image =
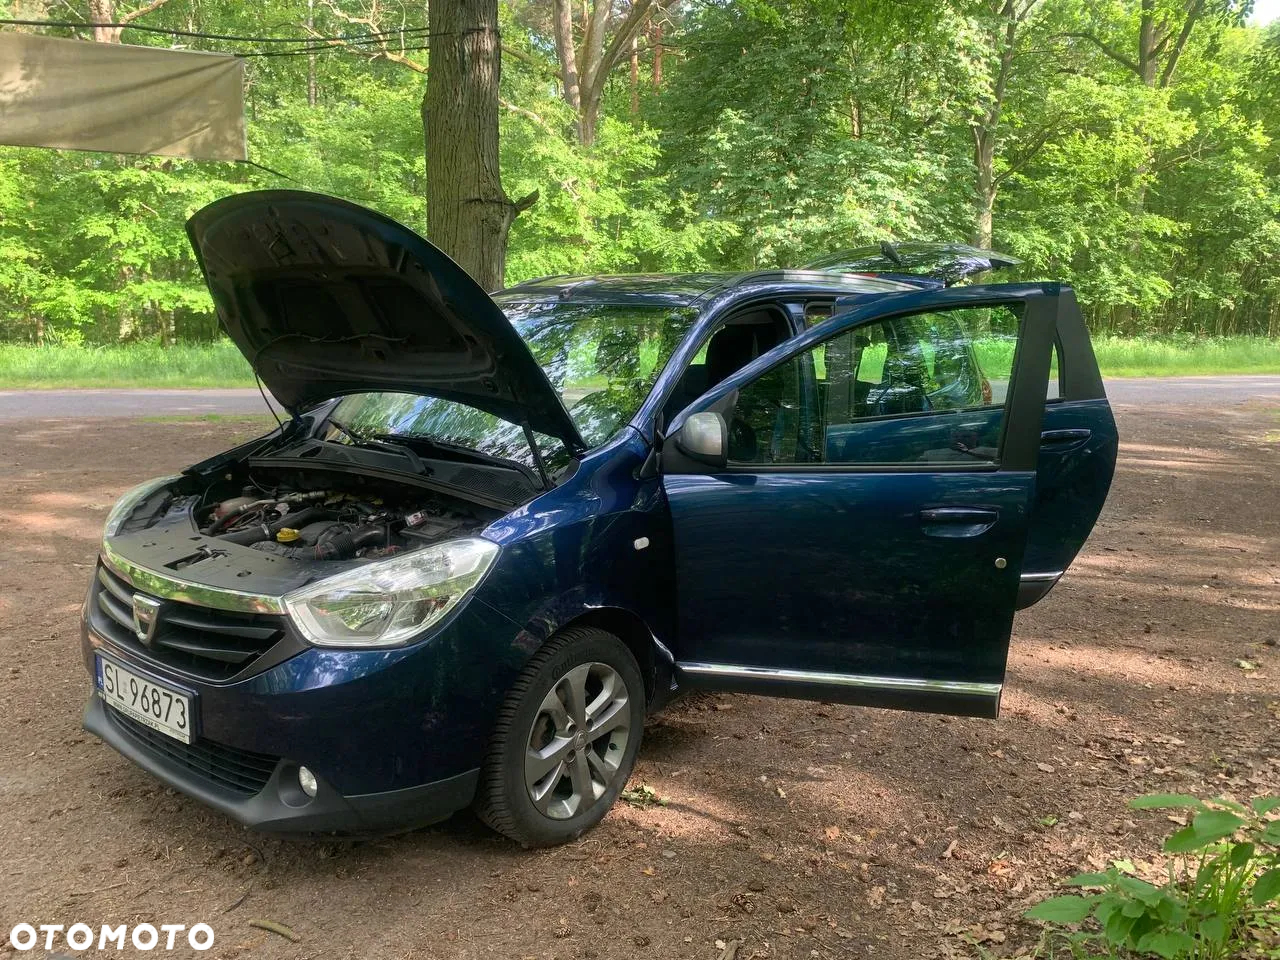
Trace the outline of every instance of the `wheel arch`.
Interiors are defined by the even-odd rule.
[[[551,637],[574,627],[595,627],[617,636],[627,647],[635,658],[645,682],[646,704],[652,706],[661,698],[671,684],[673,660],[671,653],[655,636],[646,622],[635,612],[622,607],[598,606],[586,609],[558,624]]]

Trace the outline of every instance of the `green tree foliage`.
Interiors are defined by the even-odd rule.
[[[1023,275],[1074,282],[1095,329],[1123,334],[1280,335],[1280,27],[1246,27],[1225,0],[902,0],[734,0],[722,3],[656,2],[603,85],[599,118],[585,146],[580,115],[566,99],[554,32],[554,0],[502,0],[501,156],[504,188],[512,197],[539,196],[511,227],[507,283],[543,274],[791,267],[833,250],[882,239],[968,240],[982,236],[985,191],[994,245],[1026,259]],[[182,228],[189,214],[220,195],[261,187],[309,188],[361,202],[426,231],[421,102],[428,59],[420,33],[364,44],[336,43],[310,55],[246,58],[250,154],[261,167],[0,147],[0,338],[20,341],[104,343],[211,339],[218,329]],[[136,22],[233,35],[294,34],[338,35],[425,25],[425,3],[392,6],[358,0],[265,0],[261,4],[168,0]],[[628,22],[629,0],[567,5],[581,17],[609,8],[608,36]],[[25,3],[59,19],[88,19],[89,2]],[[188,39],[189,48],[261,52],[255,44]],[[125,30],[123,42],[168,45],[172,37]]]
[[[717,265],[735,268],[799,264],[814,256],[874,238],[968,237],[971,208],[968,114],[978,90],[971,26],[956,10],[914,2],[892,5],[761,1],[703,7],[689,19],[679,63],[659,104],[664,118],[664,169],[705,215],[731,224],[733,236],[718,252]]]

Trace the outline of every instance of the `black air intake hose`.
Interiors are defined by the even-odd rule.
[[[313,557],[317,560],[336,560],[352,558],[359,549],[381,542],[385,536],[384,528],[376,526],[366,526],[338,533],[325,539],[313,548]]]
[[[279,520],[269,525],[260,524],[221,535],[220,539],[244,545],[248,545],[267,540],[274,540],[279,531],[286,527],[298,529],[318,520],[333,519],[332,512],[322,507],[310,507],[297,511],[292,511]]]

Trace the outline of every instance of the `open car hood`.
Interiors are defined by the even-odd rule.
[[[204,207],[187,222],[187,230],[223,327],[273,394],[291,413],[343,394],[378,391],[407,392],[461,402],[559,439],[575,449],[585,444],[548,379],[501,310],[477,283],[443,252],[401,224],[355,204],[305,191],[260,191],[231,196]]]
[[[866,273],[909,280],[926,279],[942,286],[949,286],[974,274],[1015,266],[1021,263],[1018,258],[961,244],[927,243],[895,243],[883,242],[878,245],[836,252],[805,265],[805,269],[842,273]]]

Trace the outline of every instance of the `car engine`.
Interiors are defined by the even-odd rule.
[[[196,514],[201,534],[281,557],[306,561],[342,561],[383,558],[432,542],[468,534],[483,527],[487,521],[462,503],[423,493],[409,503],[392,502],[383,497],[328,489],[266,492],[255,487],[246,487],[239,496],[227,498]]]

